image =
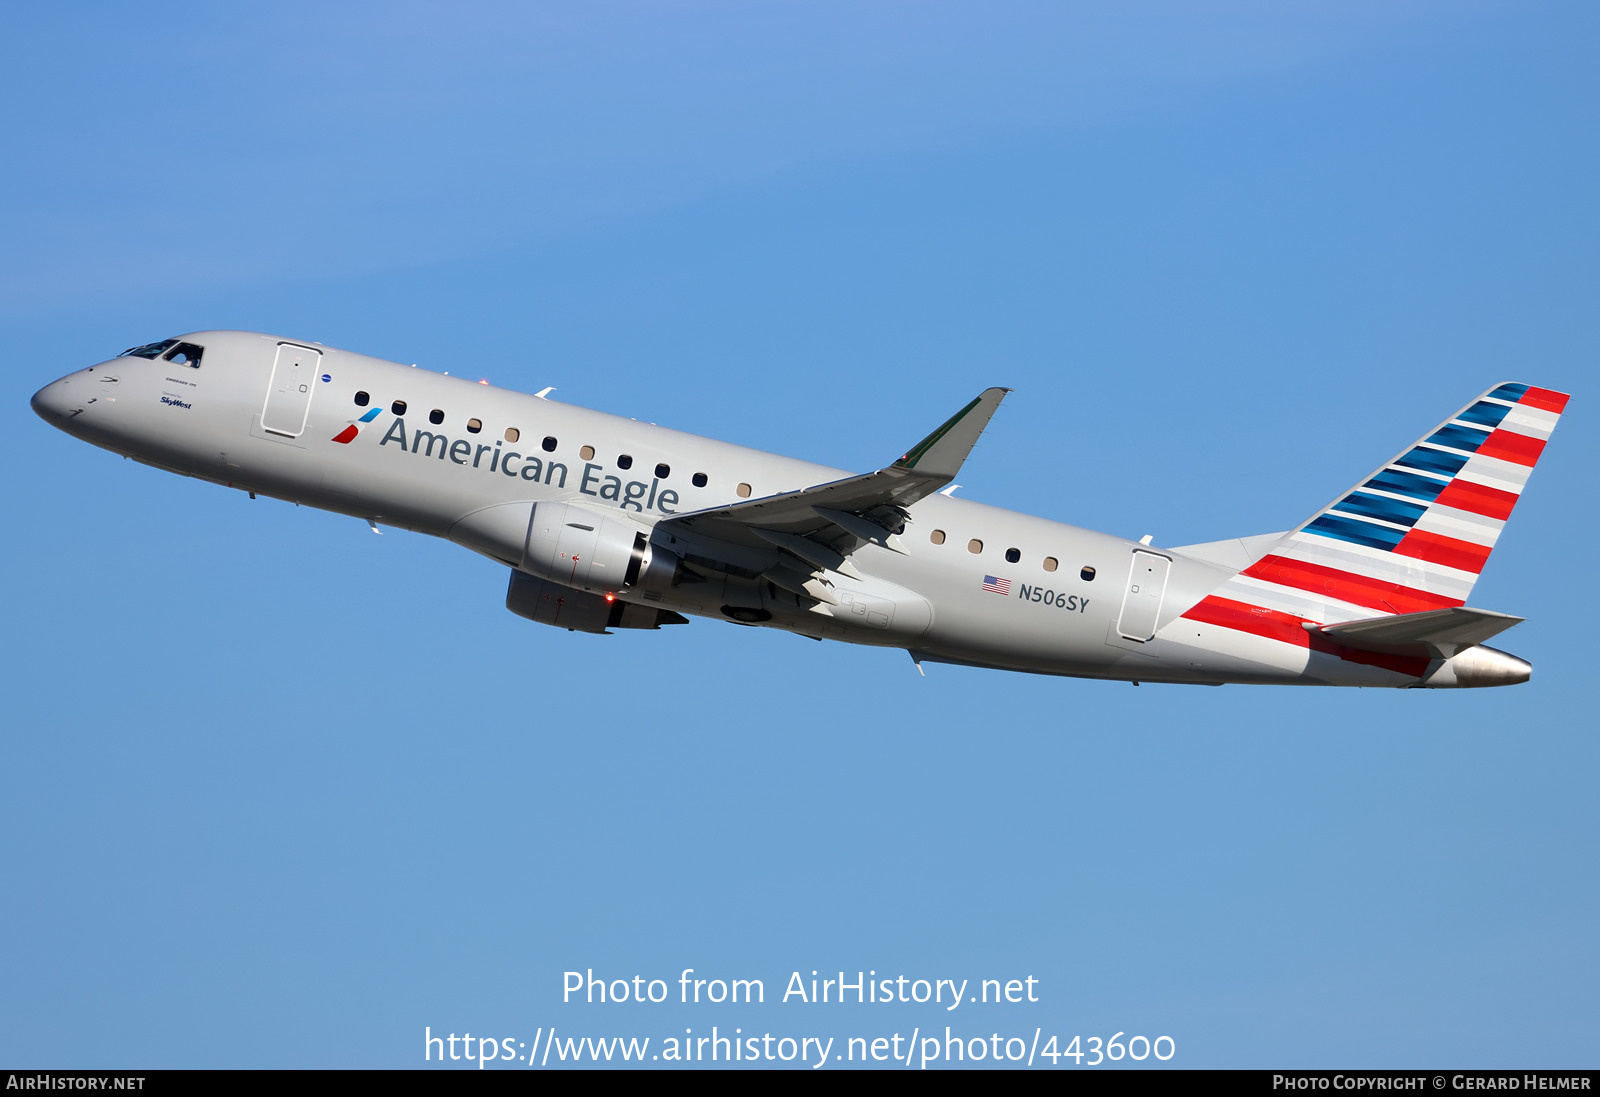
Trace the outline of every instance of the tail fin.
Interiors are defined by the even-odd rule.
[[[1354,620],[1380,614],[1401,614],[1463,606],[1567,402],[1567,394],[1509,382],[1489,390],[1283,538],[1272,549],[1226,584],[1254,603],[1321,622]]]

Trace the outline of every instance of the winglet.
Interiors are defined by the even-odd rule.
[[[891,467],[915,472],[920,475],[949,481],[954,478],[1006,394],[1013,390],[1001,387],[991,387],[982,393],[898,460]]]

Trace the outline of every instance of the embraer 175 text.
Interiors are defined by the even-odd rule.
[[[208,330],[138,347],[45,386],[31,400],[39,416],[70,435],[165,470],[448,539],[509,566],[508,609],[534,621],[589,633],[684,623],[686,613],[910,652],[914,660],[1070,676],[1148,682],[1463,687],[1525,682],[1530,664],[1483,643],[1522,619],[1464,605],[1568,398],[1524,383],[1494,386],[1292,531],[1165,549],[951,497],[947,489],[1008,389],[989,388],[887,468],[857,475],[331,348],[255,333]]]

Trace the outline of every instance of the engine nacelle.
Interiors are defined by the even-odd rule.
[[[569,503],[541,502],[533,507],[521,570],[571,588],[607,595],[642,587],[662,589],[669,585],[678,561],[672,555],[651,545],[649,530],[628,520],[611,517],[602,512]]]
[[[461,518],[449,532],[450,539],[530,574],[570,588],[601,594],[616,594],[626,590],[666,591],[674,582],[680,559],[668,550],[650,544],[650,528],[606,512],[567,502],[521,502],[492,505]]]

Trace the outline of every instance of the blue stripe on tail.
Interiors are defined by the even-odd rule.
[[[1467,461],[1468,457],[1418,446],[1396,461],[1396,464],[1449,477],[1453,477]]]
[[[1384,470],[1372,478],[1363,486],[1404,495],[1426,502],[1432,502],[1446,486],[1442,481],[1393,468]]]
[[[1330,514],[1323,514],[1305,527],[1304,531],[1378,549],[1391,550],[1403,537],[1406,531],[1377,525],[1372,523]]]
[[[1457,418],[1464,421],[1480,425],[1488,429],[1496,428],[1511,408],[1506,405],[1479,401],[1461,413]]]
[[[1444,446],[1472,453],[1489,437],[1487,431],[1463,425],[1451,423],[1442,427],[1427,438],[1426,442],[1433,445]]]
[[[1334,505],[1335,509],[1351,514],[1412,526],[1427,509],[1424,505],[1358,491],[1353,493]]]

